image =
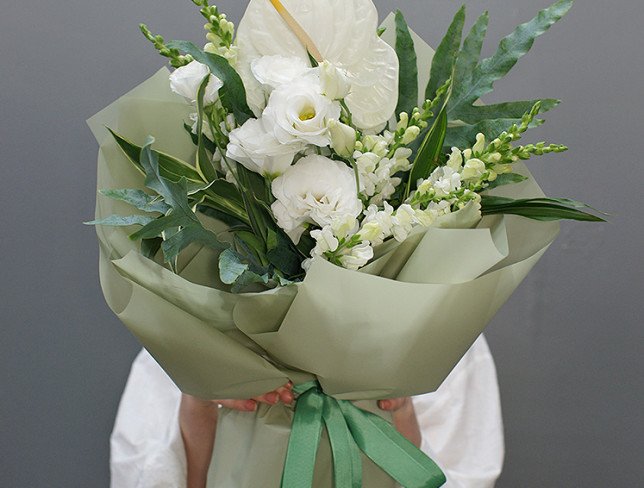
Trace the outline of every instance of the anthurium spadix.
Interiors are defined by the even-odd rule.
[[[395,50],[377,36],[378,16],[376,8],[371,0],[282,0],[275,2],[268,0],[251,0],[237,31],[238,60],[236,67],[246,87],[249,105],[258,116],[266,105],[266,96],[261,84],[252,73],[251,66],[253,61],[265,56],[281,55],[287,57],[295,57],[309,62],[310,54],[301,39],[282,16],[274,4],[283,6],[314,44],[322,59],[346,71],[351,85],[351,90],[345,101],[353,116],[353,121],[359,128],[366,129],[380,126],[389,120],[394,113],[398,95],[398,75],[399,65]]]

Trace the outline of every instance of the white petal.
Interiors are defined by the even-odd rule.
[[[378,15],[372,0],[282,0],[283,4],[309,35],[325,59],[350,72],[352,83],[357,84],[352,95],[347,99],[356,123],[362,128],[369,128],[386,122],[393,114],[397,101],[398,79],[398,61],[394,50],[376,35]],[[247,90],[249,106],[258,114],[266,104],[264,92],[252,73],[250,66],[253,60],[266,55],[295,56],[308,61],[308,54],[300,41],[268,0],[251,0],[237,31],[237,42],[239,49],[237,68]]]

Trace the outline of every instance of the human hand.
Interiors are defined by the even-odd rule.
[[[226,408],[241,411],[255,411],[259,403],[274,405],[280,402],[288,405],[294,401],[294,395],[292,391],[293,384],[290,382],[285,385],[275,390],[251,399],[241,400],[213,400],[209,402]]]
[[[417,447],[420,447],[422,439],[418,422],[411,397],[403,397],[405,398],[388,399],[378,401],[378,407],[382,410],[387,411],[392,413],[392,417],[393,423],[397,430]]]

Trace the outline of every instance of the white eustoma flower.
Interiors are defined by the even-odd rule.
[[[280,86],[272,92],[268,104],[261,117],[273,126],[275,136],[283,145],[301,141],[321,147],[325,147],[331,145],[331,139],[328,128],[329,121],[333,119],[339,119],[341,112],[340,104],[326,97],[321,95],[318,76],[311,75],[303,77],[292,83]]]
[[[328,128],[331,142],[331,146],[338,155],[345,158],[352,156],[356,146],[356,132],[353,128],[334,119],[328,120]]]
[[[306,145],[297,142],[289,144],[284,144],[277,140],[272,130],[266,128],[263,120],[249,119],[244,125],[232,131],[229,136],[230,141],[227,148],[227,157],[238,162],[251,171],[259,173],[266,177],[273,178],[282,174],[290,167],[296,154],[304,149]]]
[[[301,159],[294,165],[287,169],[285,173],[272,182],[272,191],[277,201],[271,207],[279,225],[297,244],[308,222],[324,227],[332,224],[336,218],[348,215],[358,217],[363,210],[363,206],[357,195],[356,180],[352,169],[343,163],[315,154]]]
[[[251,63],[251,71],[256,80],[263,85],[268,92],[283,85],[290,83],[312,70],[308,63],[298,57],[289,57],[277,55],[265,56],[255,59]]]
[[[349,95],[351,88],[351,84],[346,71],[325,60],[319,67],[319,73],[322,92],[324,95],[334,100],[341,100],[345,98]]]
[[[377,35],[378,14],[372,0],[282,0],[283,4],[311,38],[325,60],[346,71],[351,85],[351,92],[345,100],[353,116],[353,121],[360,129],[367,129],[384,124],[392,117],[397,103],[399,65],[395,50]],[[264,90],[251,71],[251,65],[254,60],[269,55],[295,56],[308,63],[309,56],[305,47],[268,0],[251,0],[237,31],[238,60],[237,67],[246,88],[250,107],[259,115],[265,106]]]
[[[205,65],[196,61],[192,61],[188,65],[180,67],[171,73],[170,78],[170,85],[172,91],[188,99],[193,103],[197,101],[199,88],[210,72],[209,68]],[[215,76],[210,74],[209,81],[204,94],[204,105],[209,105],[217,101],[219,89],[223,86],[223,82]]]
[[[367,264],[374,256],[374,250],[370,243],[366,241],[347,250],[347,254],[340,257],[340,262],[344,268],[352,270],[358,270]]]

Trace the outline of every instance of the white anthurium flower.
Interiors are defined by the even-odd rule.
[[[284,6],[312,39],[324,59],[346,72],[352,90],[345,100],[353,116],[353,122],[362,130],[384,125],[393,115],[397,103],[399,65],[395,50],[377,35],[378,14],[372,0],[281,0]],[[262,86],[253,75],[251,65],[254,60],[269,55],[281,55],[287,57],[297,57],[308,63],[309,56],[305,47],[273,6],[269,0],[251,0],[237,31],[238,62],[237,67],[246,88],[250,106],[258,116],[264,108],[265,100]]]
[[[188,99],[194,103],[197,101],[199,89],[206,77],[210,72],[209,68],[205,65],[196,61],[193,61],[185,66],[180,67],[171,73],[170,78],[170,85],[172,91]],[[212,105],[218,98],[218,91],[223,86],[223,82],[215,76],[211,74],[204,95],[204,105]]]
[[[337,67],[325,59],[319,66],[319,73],[322,93],[326,96],[334,100],[341,100],[347,97],[351,90],[351,83],[349,79],[348,74],[345,70]]]
[[[283,174],[291,165],[296,154],[305,148],[304,143],[283,144],[277,140],[272,130],[267,130],[262,119],[249,119],[244,125],[232,131],[229,136],[230,141],[227,148],[227,157],[238,162],[251,171],[261,174],[266,177],[273,178]]]
[[[331,145],[331,139],[328,127],[329,120],[339,119],[341,112],[340,104],[320,94],[319,79],[314,75],[304,77],[293,83],[281,86],[273,91],[262,116],[273,127],[276,138],[285,145],[301,141],[321,147],[325,147]]]
[[[264,86],[268,93],[274,89],[286,84],[290,83],[312,70],[309,64],[299,57],[288,57],[280,55],[274,55],[270,56],[264,56],[254,59],[251,63],[251,71],[256,80]]]
[[[287,169],[285,173],[272,182],[272,192],[276,199],[272,209],[279,226],[285,230],[294,242],[298,243],[307,223],[316,224],[322,227],[333,224],[336,219],[349,215],[357,218],[363,210],[363,206],[357,195],[356,180],[352,169],[345,164],[319,155],[311,155],[301,159],[294,165]]]

